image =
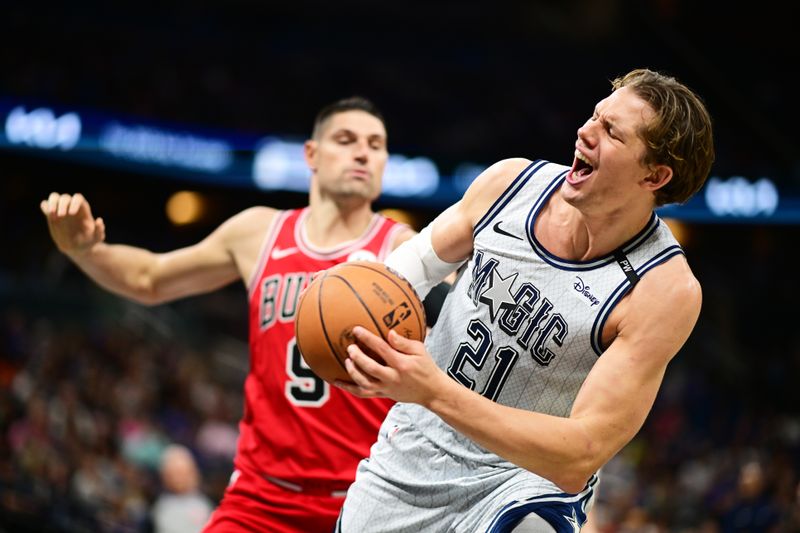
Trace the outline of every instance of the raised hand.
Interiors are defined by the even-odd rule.
[[[47,219],[50,233],[53,240],[59,250],[66,254],[80,254],[88,251],[96,244],[105,241],[105,227],[102,218],[94,218],[88,201],[79,193],[72,195],[53,192],[48,198],[40,203],[41,210]]]

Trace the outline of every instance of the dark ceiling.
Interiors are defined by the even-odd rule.
[[[456,2],[336,2],[235,0],[196,2],[171,0],[156,2],[73,2],[45,7],[30,1],[4,7],[0,47],[0,95],[27,97],[162,120],[246,131],[306,135],[319,106],[355,92],[373,98],[387,115],[392,150],[432,156],[444,169],[464,159],[484,163],[511,156],[540,157],[563,162],[570,159],[576,130],[609,89],[609,79],[643,65],[675,75],[704,95],[716,123],[718,159],[713,173],[723,176],[773,177],[789,188],[800,184],[800,165],[797,151],[800,105],[789,79],[800,62],[792,17],[765,2],[720,4],[722,10],[707,3],[676,0],[617,0]]]

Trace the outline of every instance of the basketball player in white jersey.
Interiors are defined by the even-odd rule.
[[[578,129],[572,166],[510,158],[491,166],[471,184],[463,199],[436,218],[426,229],[393,252],[386,262],[410,280],[421,295],[445,275],[463,266],[425,345],[390,334],[387,342],[357,327],[356,340],[384,358],[385,366],[366,356],[356,344],[349,346],[348,370],[356,385],[339,385],[362,397],[389,397],[398,401],[387,416],[369,458],[361,462],[336,527],[341,532],[578,532],[586,519],[601,467],[637,434],[651,408],[667,366],[691,333],[701,308],[701,290],[675,238],[653,211],[658,205],[685,201],[702,187],[714,159],[711,120],[701,99],[677,80],[649,70],[635,70],[612,82],[613,92],[597,104],[589,120]]]

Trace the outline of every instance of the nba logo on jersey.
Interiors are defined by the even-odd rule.
[[[377,256],[372,252],[364,249],[355,251],[348,255],[347,262],[356,261],[368,261],[377,262]]]

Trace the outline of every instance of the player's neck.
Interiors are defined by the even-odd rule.
[[[644,228],[652,215],[652,209],[641,209],[627,208],[609,212],[586,212],[575,207],[554,196],[545,208],[535,226],[536,237],[548,251],[564,259],[586,261],[609,254],[633,237]]]
[[[344,206],[328,202],[320,202],[310,205],[309,213],[305,220],[304,229],[306,236],[313,245],[325,248],[337,245],[341,243],[356,239],[366,231],[374,215],[370,203]]]

